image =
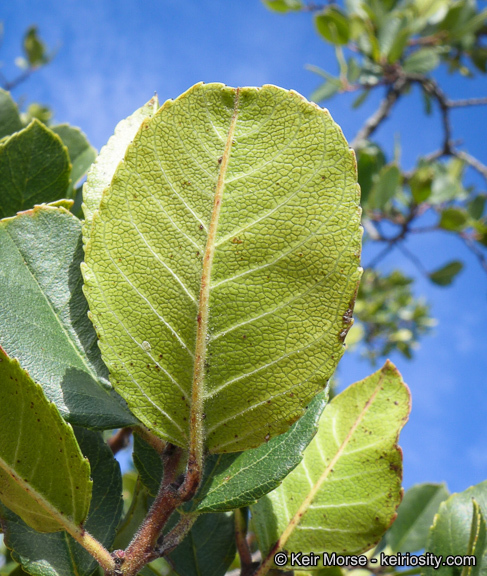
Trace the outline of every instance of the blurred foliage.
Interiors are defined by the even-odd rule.
[[[456,75],[459,93],[464,80],[487,73],[487,9],[480,9],[475,0],[346,0],[342,3],[323,3],[301,0],[262,0],[268,8],[280,13],[308,12],[313,19],[315,31],[336,53],[338,75],[314,65],[308,68],[320,77],[321,83],[311,95],[312,100],[322,102],[342,93],[356,93],[352,108],[359,108],[375,90],[383,96],[376,110],[364,123],[351,143],[356,152],[363,210],[364,242],[382,245],[365,272],[355,308],[356,324],[346,341],[373,361],[397,351],[410,359],[420,339],[434,325],[428,304],[415,296],[413,279],[398,271],[386,274],[381,271],[379,263],[391,252],[398,250],[412,262],[420,274],[438,286],[449,286],[464,267],[463,261],[446,259],[433,270],[426,269],[419,256],[408,249],[408,239],[413,235],[424,234],[424,246],[427,251],[429,232],[452,234],[472,252],[487,274],[487,216],[485,212],[487,166],[460,147],[453,135],[451,116],[456,108],[487,106],[487,97],[450,100],[433,75],[441,67]],[[441,123],[438,127],[441,145],[439,149],[417,159],[415,166],[406,168],[400,164],[400,149],[387,151],[371,139],[400,100],[411,95],[414,87],[419,88],[424,104],[424,113],[429,116],[435,107],[439,110]],[[475,186],[467,185],[467,180],[481,183]],[[420,124],[420,117],[410,119]]]
[[[358,321],[354,327],[359,333],[358,341],[362,354],[375,363],[380,357],[387,356],[395,349],[410,359],[414,350],[419,344],[420,337],[429,332],[435,323],[430,314],[430,307],[424,300],[415,298],[412,292],[412,286],[413,280],[397,270],[387,275],[381,275],[377,270],[367,269],[363,275],[356,303],[355,311]]]
[[[22,42],[22,55],[15,58],[15,64],[20,71],[14,78],[9,78],[3,73],[2,68],[3,64],[0,60],[0,88],[10,92],[16,88],[29,78],[33,73],[49,63],[54,58],[54,52],[50,52],[39,34],[37,26],[30,26],[25,33]],[[37,119],[47,125],[52,118],[52,112],[49,107],[35,102],[28,105],[26,110],[20,114],[21,119],[24,125],[28,125],[33,119]],[[2,23],[0,21],[0,45],[3,39],[4,31]],[[18,104],[22,102],[21,98]]]

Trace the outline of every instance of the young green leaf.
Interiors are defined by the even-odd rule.
[[[398,509],[398,515],[393,525],[386,534],[386,543],[394,553],[416,552],[425,548],[427,538],[430,527],[441,503],[448,498],[449,494],[445,484],[425,484],[414,485],[405,494],[402,502]]]
[[[90,575],[98,565],[93,557],[69,535],[64,532],[41,534],[31,529],[19,517],[9,510],[4,509],[2,513],[6,529],[5,536],[6,542],[16,560],[21,563],[27,572],[34,576],[49,576]],[[107,548],[111,548],[115,534],[115,530],[119,522],[123,506],[121,495],[122,484],[119,465],[100,434],[81,428],[74,428],[75,434],[83,454],[90,461],[93,484],[93,492],[90,506],[84,528]]]
[[[316,102],[320,102],[328,99],[333,96],[341,89],[342,85],[341,81],[337,78],[329,78],[317,88],[313,91],[310,97],[312,101]]]
[[[46,46],[39,36],[37,26],[30,26],[26,32],[24,37],[23,46],[25,55],[28,62],[29,66],[35,68],[47,63],[49,59],[46,50]]]
[[[158,99],[155,95],[149,102],[137,110],[131,115],[117,124],[114,134],[100,152],[88,174],[87,179],[83,187],[83,208],[85,219],[85,223],[83,227],[83,240],[86,244],[89,239],[93,214],[98,209],[104,190],[109,186],[116,169],[123,158],[126,150],[145,119],[150,118],[158,108]]]
[[[303,6],[302,0],[262,0],[265,5],[270,9],[276,12],[282,13],[286,13],[292,11],[299,11]]]
[[[51,130],[59,136],[68,150],[70,161],[72,165],[70,189],[66,192],[68,197],[72,197],[74,188],[79,181],[85,174],[97,156],[97,152],[89,143],[85,134],[78,128],[65,124],[61,124],[50,128]]]
[[[439,226],[444,229],[452,231],[459,231],[465,228],[467,224],[468,220],[468,215],[466,211],[461,209],[451,207],[453,208],[447,208],[442,211],[440,219]]]
[[[487,480],[458,494],[454,494],[444,502],[441,505],[431,528],[425,552],[430,552],[438,556],[456,556],[475,555],[476,559],[475,566],[470,566],[472,571],[464,569],[463,573],[486,576],[487,572],[487,552],[484,517],[487,509]],[[440,565],[439,570],[432,567],[426,567],[424,571],[425,576],[457,576],[462,570],[457,566]]]
[[[474,219],[479,219],[483,216],[485,208],[487,197],[484,195],[478,195],[472,200],[469,203],[467,208],[469,216]]]
[[[318,32],[323,38],[332,44],[344,45],[348,43],[350,38],[350,25],[349,21],[343,12],[337,8],[332,6],[329,6],[315,16],[315,25]]]
[[[23,126],[20,117],[17,106],[11,97],[9,92],[8,92],[0,88],[0,139],[22,129]]]
[[[382,168],[378,176],[378,178],[368,198],[368,207],[381,210],[394,198],[400,188],[402,177],[399,168],[393,163]]]
[[[0,501],[17,514],[31,527],[40,532],[53,532],[63,530],[68,523],[77,527],[85,521],[90,503],[92,487],[89,462],[83,458],[71,427],[63,421],[56,407],[45,398],[42,390],[20,366],[16,359],[11,359],[0,347],[0,457]]]
[[[16,357],[37,383],[41,384],[47,397],[56,404],[62,415],[73,423],[95,428],[111,428],[137,423],[109,384],[107,370],[101,359],[93,327],[87,316],[88,307],[82,291],[80,265],[83,255],[81,236],[81,222],[64,209],[44,206],[36,208],[0,222],[0,343],[11,357]]]
[[[182,542],[168,557],[176,572],[180,576],[223,576],[235,558],[236,550],[233,514],[218,513],[220,514],[206,514],[199,517],[188,534]]]
[[[429,277],[431,281],[440,286],[447,286],[451,284],[456,276],[462,271],[463,267],[463,262],[455,260],[448,263],[441,267],[435,271],[430,273]]]
[[[436,68],[440,62],[440,58],[436,49],[432,48],[422,48],[406,58],[403,68],[408,73],[426,74]]]
[[[182,448],[188,444],[190,418],[197,437],[205,427],[207,447],[213,452],[233,452],[255,447],[283,432],[304,413],[304,406],[324,387],[342,354],[360,274],[360,216],[354,155],[326,110],[318,108],[296,93],[273,87],[235,89],[218,84],[199,85],[164,105],[153,118],[145,121],[126,153],[95,216],[83,266],[86,293],[105,362],[110,369],[112,382],[139,418],[158,435]]]
[[[68,189],[70,172],[70,164],[67,150],[58,136],[37,120],[34,120],[29,126],[0,142],[0,218],[12,216],[19,211],[32,208],[36,204],[51,202],[64,197]],[[16,170],[11,170],[14,165]]]
[[[318,433],[305,451],[302,463],[284,479],[282,485],[259,501],[252,509],[254,526],[262,553],[284,549],[288,552],[336,552],[340,554],[355,554],[371,548],[379,539],[394,519],[396,509],[401,499],[401,478],[402,466],[401,451],[397,444],[398,434],[407,420],[410,408],[409,392],[394,366],[389,361],[382,369],[362,381],[356,383],[334,398],[327,406],[321,419]]]

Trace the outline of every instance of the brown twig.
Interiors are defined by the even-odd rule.
[[[144,441],[157,451],[161,456],[166,446],[166,442],[161,439],[153,434],[151,431],[141,424],[132,428],[132,432],[137,435],[141,437]]]
[[[487,180],[487,166],[482,163],[477,159],[466,152],[462,151],[457,151],[453,151],[453,155],[462,160],[467,164],[476,170]]]
[[[240,576],[251,576],[254,570],[257,566],[253,563],[252,556],[247,539],[248,521],[247,517],[248,513],[248,509],[236,509],[234,513],[235,523],[235,538],[237,550],[240,560],[241,571],[240,572]]]
[[[389,89],[386,96],[382,101],[378,109],[373,115],[369,117],[357,134],[351,144],[351,148],[356,149],[374,133],[380,125],[389,115],[394,105],[400,96],[406,85],[406,79],[401,76],[395,81]]]
[[[474,98],[454,100],[448,100],[448,107],[450,108],[465,107],[481,105],[487,105],[487,97],[480,97],[478,98]]]
[[[182,542],[191,529],[198,517],[197,512],[192,514],[182,514],[179,521],[173,529],[163,539],[160,549],[156,549],[154,555],[154,559],[168,555]]]
[[[119,430],[108,439],[107,443],[111,450],[114,455],[120,451],[128,446],[130,442],[130,436],[133,430],[129,427],[130,428],[123,428]]]

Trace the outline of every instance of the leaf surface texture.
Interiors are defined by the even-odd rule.
[[[96,334],[87,316],[88,306],[82,291],[80,266],[83,256],[81,233],[81,222],[63,208],[37,207],[32,210],[0,222],[0,338],[0,343],[11,357],[16,357],[37,383],[41,384],[47,397],[56,404],[62,415],[73,423],[95,428],[110,428],[132,424],[136,421],[111,386],[97,345]]]
[[[330,115],[296,93],[273,87],[235,89],[218,84],[199,85],[164,106],[149,120],[145,120],[113,178],[94,217],[84,265],[85,292],[99,336],[103,359],[109,368],[112,382],[137,417],[159,436],[184,448],[188,443],[191,406],[201,406],[194,419],[203,418],[207,445],[212,452],[236,452],[257,446],[283,432],[304,413],[304,406],[325,386],[343,352],[343,341],[351,322],[351,314],[360,273],[360,214],[354,155]]]

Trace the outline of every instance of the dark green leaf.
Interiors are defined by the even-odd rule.
[[[422,48],[412,54],[405,60],[403,68],[408,73],[413,73],[424,74],[430,72],[439,65],[440,61],[437,49],[431,48]]]
[[[379,146],[373,143],[368,143],[357,150],[358,178],[361,189],[361,199],[362,205],[366,204],[373,186],[378,177],[379,172],[385,164],[385,155]]]
[[[477,47],[472,50],[470,54],[472,61],[479,71],[483,73],[487,73],[487,47]]]
[[[487,550],[485,544],[485,524],[483,518],[487,511],[487,480],[458,494],[453,495],[441,505],[429,535],[426,551],[438,556],[460,555],[464,556],[473,550],[476,557],[476,566],[471,568],[470,574],[486,576],[487,572]],[[425,576],[458,576],[461,572],[461,568],[457,566],[449,566],[441,565],[437,571],[431,567],[426,567],[424,571]]]
[[[71,576],[75,574],[89,576],[98,565],[91,555],[66,533],[41,534],[31,529],[18,517],[10,511],[6,511],[6,544],[13,552],[14,558],[23,565],[26,571],[35,576]],[[107,548],[111,547],[120,518],[123,506],[121,495],[122,486],[119,466],[108,447],[103,441],[101,434],[78,428],[75,432],[82,451],[90,461],[93,483],[93,494],[90,508],[85,526],[86,530]]]
[[[424,105],[424,110],[426,115],[431,115],[432,111],[432,99],[428,92],[423,91],[422,93]]]
[[[0,139],[22,129],[23,126],[19,115],[17,107],[10,95],[10,93],[0,89]]]
[[[469,215],[474,219],[478,220],[483,216],[487,197],[484,195],[477,195],[468,205],[467,210]]]
[[[48,62],[49,59],[46,53],[46,49],[45,45],[39,37],[37,27],[31,25],[28,29],[24,37],[23,46],[25,55],[28,62],[31,67],[38,67]]]
[[[439,224],[440,227],[446,230],[455,231],[459,231],[465,228],[467,224],[468,220],[468,215],[465,210],[457,208],[447,208],[442,211]]]
[[[432,192],[432,185],[434,172],[430,165],[420,165],[411,178],[410,177],[409,183],[414,201],[419,204],[427,200],[430,196]]]
[[[233,514],[226,513],[204,514],[197,519],[190,532],[178,547],[170,554],[168,558],[179,576],[223,576],[233,561],[236,552]]]
[[[156,496],[162,480],[163,468],[162,460],[159,454],[136,434],[134,434],[134,449],[133,456],[134,464],[140,475],[141,480],[152,496]]]
[[[63,208],[38,207],[0,223],[0,342],[10,356],[16,357],[37,383],[41,384],[47,397],[54,402],[64,417],[73,423],[95,428],[111,428],[133,424],[137,422],[113,390],[108,380],[108,371],[101,359],[95,331],[87,315],[88,307],[82,291],[80,266],[83,256],[80,221]]]
[[[71,181],[69,193],[67,193],[68,197],[73,197],[73,189],[79,181],[86,173],[96,158],[97,154],[96,150],[90,145],[84,133],[78,128],[65,124],[50,127],[61,139],[67,148],[72,166],[71,173]]]
[[[401,173],[399,169],[395,164],[385,166],[380,172],[378,179],[368,200],[369,207],[381,210],[392,200],[398,191],[401,183]]]
[[[315,16],[315,25],[319,34],[326,40],[333,44],[344,45],[348,43],[350,39],[350,25],[346,16],[342,11],[335,7],[329,6]]]
[[[31,208],[36,204],[51,202],[64,197],[69,184],[70,165],[68,154],[59,137],[38,121],[34,120],[28,127],[14,134],[0,143],[0,218],[12,216],[19,211]],[[11,170],[14,165],[16,170]]]
[[[289,431],[254,449],[242,453],[214,456],[207,464],[206,474],[198,494],[190,503],[190,511],[195,512],[214,512],[243,507],[251,504],[278,486],[285,477],[301,462],[304,451],[316,433],[319,420],[326,403],[326,393],[320,393],[310,404],[306,414],[291,427]]]
[[[398,510],[398,516],[386,536],[386,541],[393,553],[415,552],[425,548],[430,527],[441,503],[448,498],[449,494],[445,484],[419,484],[410,488],[406,493]]]
[[[433,272],[429,274],[431,281],[438,285],[443,286],[450,285],[453,281],[455,277],[463,268],[463,263],[459,261],[452,261]]]

